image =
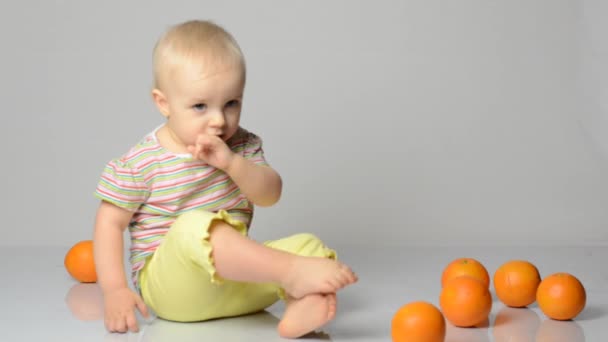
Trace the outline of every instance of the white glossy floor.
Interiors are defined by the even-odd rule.
[[[477,329],[462,329],[448,326],[447,342],[525,341],[576,342],[599,342],[608,340],[608,247],[507,247],[503,246],[483,247],[417,247],[405,246],[379,247],[372,249],[355,246],[331,246],[338,249],[340,257],[354,268],[360,277],[360,282],[339,294],[339,310],[337,318],[320,332],[307,336],[306,341],[390,341],[390,324],[393,313],[402,305],[413,300],[426,300],[438,305],[440,274],[443,266],[456,257],[473,257],[483,262],[491,273],[502,263],[510,259],[526,259],[536,264],[543,276],[560,271],[570,272],[580,278],[587,290],[588,300],[586,310],[572,322],[557,322],[546,319],[535,304],[529,309],[507,309],[495,299],[488,327]],[[188,324],[170,322],[157,319],[147,323],[142,321],[142,331],[137,334],[108,334],[103,328],[101,294],[96,284],[79,284],[70,278],[63,266],[63,257],[68,248],[46,247],[3,247],[0,252],[0,267],[2,274],[0,321],[2,341],[282,341],[275,333],[275,327],[281,314],[281,305],[275,305],[266,312],[246,317]]]

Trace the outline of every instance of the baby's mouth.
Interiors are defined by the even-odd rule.
[[[225,135],[224,133],[216,132],[214,133],[207,133],[210,135],[218,137],[222,139],[226,136]]]

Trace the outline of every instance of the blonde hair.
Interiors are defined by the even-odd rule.
[[[159,39],[154,48],[153,53],[154,87],[162,90],[162,86],[166,81],[167,76],[183,63],[196,63],[202,65],[206,72],[210,72],[216,68],[229,65],[238,65],[242,67],[244,78],[245,74],[245,60],[239,45],[230,33],[218,25],[210,21],[192,20],[173,26]]]

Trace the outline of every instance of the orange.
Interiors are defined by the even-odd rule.
[[[95,268],[93,252],[93,240],[85,240],[77,243],[67,252],[64,261],[64,265],[69,274],[78,281],[85,283],[97,282],[97,276]]]
[[[461,327],[472,327],[483,323],[489,316],[492,305],[492,298],[488,288],[484,283],[477,279],[469,276],[461,276],[449,280],[440,292],[440,307],[446,319],[456,326]]]
[[[566,273],[555,273],[543,279],[538,288],[536,297],[539,307],[547,317],[557,320],[569,320],[574,318],[584,309],[586,302],[586,292],[581,282],[573,275]]]
[[[533,264],[527,261],[517,260],[512,260],[500,266],[495,273],[493,280],[495,292],[501,302],[510,307],[525,307],[533,303],[536,299],[536,292],[541,280],[538,270]]]
[[[391,327],[392,342],[444,342],[446,331],[446,325],[445,320],[439,309],[432,304],[422,301],[417,301],[402,306],[393,316]]]
[[[451,279],[457,277],[466,275],[471,277],[476,278],[483,282],[489,288],[490,280],[489,275],[485,267],[478,261],[474,259],[470,258],[460,258],[455,260],[454,260],[449,264],[447,265],[442,274],[441,281],[442,287]]]

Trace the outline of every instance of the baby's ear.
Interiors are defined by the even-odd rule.
[[[160,90],[156,88],[155,87],[152,91],[152,95],[154,102],[161,113],[161,114],[167,118],[168,118],[170,114],[166,97],[164,93]]]

